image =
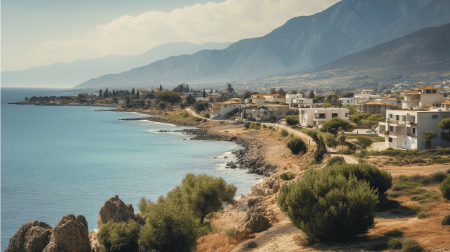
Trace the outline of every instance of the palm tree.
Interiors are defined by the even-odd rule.
[[[338,140],[339,140],[339,142],[342,146],[342,151],[345,144],[346,138],[343,130],[342,130]]]
[[[437,138],[436,132],[435,132],[431,130],[429,131],[427,131],[423,132],[421,139],[423,139],[425,142],[425,149],[430,149],[431,147],[431,143],[433,138]]]

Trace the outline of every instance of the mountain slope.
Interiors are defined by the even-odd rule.
[[[2,86],[25,86],[48,87],[53,86],[57,87],[68,86],[70,87],[92,78],[112,73],[119,73],[134,68],[150,64],[155,61],[163,59],[172,56],[187,54],[192,54],[201,50],[222,49],[227,47],[232,43],[207,43],[200,45],[184,42],[178,43],[170,43],[159,45],[140,55],[130,56],[120,56],[112,55],[96,59],[83,59],[68,63],[56,63],[46,66],[39,66],[19,71],[6,71],[1,73]]]
[[[293,88],[317,86],[318,87],[335,87],[359,84],[362,82],[371,83],[396,83],[407,80],[414,81],[437,81],[448,80],[450,73],[450,23],[441,26],[426,28],[400,38],[357,53],[352,54],[315,68],[309,70],[257,79],[246,83],[247,87],[254,87],[262,83],[268,88],[282,86],[289,89]]]
[[[385,40],[392,40],[403,35],[400,28],[408,26],[408,31],[414,31],[432,25],[439,25],[450,22],[450,16],[448,12],[450,1],[432,0],[344,0],[323,11],[311,16],[294,17],[285,24],[262,37],[242,40],[233,44],[224,50],[203,51],[187,56],[173,57],[119,74],[104,76],[90,80],[77,86],[82,87],[147,86],[161,83],[168,84],[174,84],[182,82],[196,83],[241,80],[292,71],[303,70],[318,66],[339,58],[368,45],[372,46]],[[378,42],[362,43],[373,36],[377,34]],[[414,23],[408,22],[414,19]]]

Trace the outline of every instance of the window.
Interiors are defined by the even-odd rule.
[[[396,115],[396,120],[400,120],[400,116],[398,115]]]
[[[443,120],[445,118],[449,118],[449,115],[442,115]]]
[[[326,118],[325,114],[323,113],[317,115],[319,116],[317,117],[322,118]]]
[[[416,132],[416,128],[412,128],[412,133],[415,134]]]
[[[436,90],[433,90],[432,93],[436,93]]]
[[[389,138],[389,142],[392,142],[393,141],[392,138]]]
[[[426,90],[426,93],[431,93],[431,90]]]
[[[348,113],[345,113],[345,117],[348,117]]]
[[[432,115],[432,119],[438,119],[438,115]]]
[[[338,117],[338,113],[332,113],[332,118],[337,117]]]
[[[391,118],[392,120],[393,116],[392,114],[391,114],[389,114],[389,118]]]
[[[393,126],[389,126],[389,131],[394,131],[394,127]]]

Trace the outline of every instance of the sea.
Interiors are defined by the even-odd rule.
[[[224,164],[235,159],[231,152],[241,149],[239,145],[230,142],[189,140],[189,136],[178,133],[162,133],[157,131],[184,129],[175,125],[146,121],[123,121],[118,119],[147,117],[138,113],[104,111],[112,108],[80,106],[49,106],[15,105],[7,103],[24,101],[24,97],[77,95],[67,90],[54,89],[9,88],[1,87],[1,251],[5,250],[11,238],[24,223],[37,220],[46,222],[53,227],[67,214],[84,215],[88,222],[89,230],[96,228],[98,213],[105,201],[117,194],[126,204],[131,203],[138,213],[138,203],[142,197],[155,201],[180,183],[187,173],[206,174],[224,178],[226,182],[234,184],[238,189],[236,197],[251,191],[251,187],[261,181],[261,176],[249,174],[243,169],[227,169]]]

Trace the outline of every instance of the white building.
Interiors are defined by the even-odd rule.
[[[339,98],[339,101],[341,101],[341,104],[345,106],[349,106],[356,105],[359,103],[364,102],[369,100],[369,99],[357,97],[351,97],[349,98]]]
[[[402,109],[419,108],[423,106],[434,106],[439,103],[445,100],[442,94],[438,92],[438,88],[428,86],[424,86],[408,92],[404,93],[403,92],[404,98],[402,102]]]
[[[317,126],[321,125],[331,118],[338,117],[348,121],[349,117],[349,109],[345,108],[334,108],[328,107],[330,108],[299,108],[299,119],[300,125],[307,127],[310,126]]]
[[[423,132],[432,130],[432,131],[436,132],[437,138],[434,138],[431,143],[431,148],[435,148],[438,146],[445,147],[449,147],[450,143],[440,138],[440,135],[442,131],[438,126],[438,124],[442,119],[450,117],[450,110],[446,110],[445,108],[439,108],[426,106],[419,109],[409,110],[386,110],[386,122],[379,122],[379,135],[385,138],[385,143],[388,147],[408,149],[425,149],[425,141],[421,139]]]
[[[309,98],[304,98],[302,94],[286,94],[286,103],[290,104],[289,105],[289,107],[296,107],[300,108],[303,107],[307,107],[312,108],[313,106],[313,99]]]
[[[268,104],[262,105],[252,104],[246,106],[242,108],[241,116],[242,118],[246,118],[249,116],[256,119],[256,121],[264,121],[268,120],[273,116],[277,117],[277,119],[279,119],[284,118],[289,110],[289,106],[287,105],[278,105]]]
[[[213,118],[227,115],[229,113],[234,111],[234,110],[239,108],[240,104],[239,102],[231,101],[224,101],[226,102],[221,102],[213,103],[211,107],[210,108],[210,118]]]
[[[284,102],[286,101],[286,97],[282,95],[276,94],[253,94],[252,96],[251,94],[252,103],[255,104],[262,104],[265,102]]]

